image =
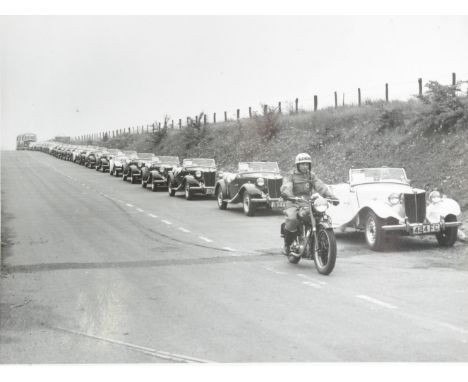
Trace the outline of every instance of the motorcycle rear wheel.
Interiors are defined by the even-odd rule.
[[[335,234],[331,228],[326,229],[321,227],[317,232],[318,251],[314,253],[314,262],[316,266],[317,271],[321,274],[325,275],[329,275],[333,271],[336,261],[337,250]]]

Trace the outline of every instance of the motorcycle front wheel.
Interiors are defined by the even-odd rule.
[[[317,232],[317,252],[314,253],[314,260],[316,267],[317,271],[321,274],[325,275],[329,275],[333,271],[336,261],[337,250],[336,241],[335,235],[332,229],[319,228]]]

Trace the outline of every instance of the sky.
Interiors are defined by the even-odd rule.
[[[276,105],[280,100],[286,109],[298,97],[300,107],[312,108],[314,95],[318,95],[319,107],[326,107],[334,103],[334,90],[339,93],[339,102],[357,103],[357,88],[361,88],[363,100],[384,98],[385,83],[389,84],[390,99],[407,99],[418,92],[417,79],[436,80],[446,84],[451,83],[451,73],[456,72],[458,80],[468,80],[468,16],[139,16],[0,16],[0,120],[2,149],[14,149],[17,134],[35,132],[41,141],[58,135],[75,137],[80,135],[144,125],[163,121],[165,116],[176,121],[205,112],[210,120],[215,111],[219,120],[226,110],[230,118],[235,118],[236,109],[240,109],[241,117],[248,115],[248,106],[258,111],[262,104]]]

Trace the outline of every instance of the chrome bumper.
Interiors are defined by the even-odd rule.
[[[426,233],[429,234],[442,231],[446,228],[462,226],[462,222],[446,222],[442,220],[438,223],[413,223],[405,222],[404,224],[390,225],[386,225],[382,226],[382,231],[404,231],[408,233],[414,232],[416,228],[421,227],[425,225],[432,225],[430,226],[438,225],[440,230],[433,230]]]

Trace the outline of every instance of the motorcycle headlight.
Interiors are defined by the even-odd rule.
[[[431,203],[437,204],[438,203],[442,200],[442,196],[439,191],[432,191],[429,195],[429,199]]]
[[[401,201],[401,195],[397,193],[393,193],[388,196],[388,201],[391,206],[393,206],[399,204]]]
[[[161,166],[159,170],[161,173],[165,171],[165,167],[163,166]]]
[[[202,171],[198,170],[195,172],[195,176],[198,178],[202,177],[201,176],[201,172]]]
[[[261,177],[257,179],[257,185],[261,187],[264,186],[265,182],[263,177],[262,179]]]
[[[326,211],[328,207],[328,202],[326,199],[322,198],[317,198],[314,202],[314,207],[318,212],[322,213]]]

